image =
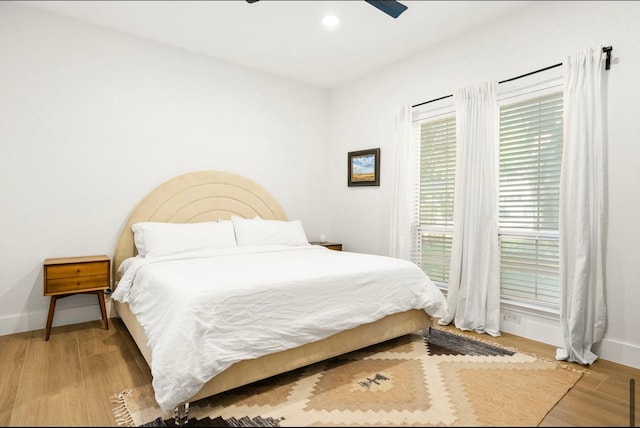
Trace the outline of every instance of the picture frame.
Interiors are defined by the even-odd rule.
[[[380,186],[380,148],[371,149],[348,152],[348,187],[367,186]]]

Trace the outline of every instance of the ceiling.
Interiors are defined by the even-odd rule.
[[[340,1],[289,1],[262,0],[252,4],[242,0],[190,1],[186,0],[166,1],[82,1],[18,1],[24,4],[210,56],[222,60],[250,67],[285,77],[327,88],[333,88],[420,51],[427,49],[452,36],[520,7],[529,1],[421,1],[401,0],[409,8],[396,19],[389,16],[362,0]],[[341,23],[337,28],[327,29],[320,24],[321,19],[328,11],[341,17]]]

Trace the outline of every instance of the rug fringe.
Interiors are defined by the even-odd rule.
[[[129,426],[133,427],[135,424],[130,411],[126,402],[126,397],[132,394],[132,389],[125,389],[121,393],[112,395],[111,398],[112,403],[116,404],[116,407],[113,408],[113,413],[116,419],[116,423],[120,426]]]

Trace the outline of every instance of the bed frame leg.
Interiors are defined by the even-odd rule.
[[[188,421],[189,405],[188,401],[179,405],[174,410],[175,414],[174,421],[175,421],[175,425],[180,426],[186,426]]]
[[[426,338],[427,338],[430,336],[431,332],[431,326],[429,326],[424,328],[423,328],[419,330],[421,335]]]

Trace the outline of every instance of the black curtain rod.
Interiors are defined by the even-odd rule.
[[[503,80],[498,82],[500,84],[512,81],[535,74],[541,72],[549,70],[564,65],[561,63],[552,65],[533,71],[511,78]],[[602,51],[607,54],[606,55],[605,69],[608,70],[610,69],[610,62],[611,56],[612,46],[602,47]],[[449,98],[453,96],[453,93],[448,95],[444,96],[414,105],[412,105],[412,108],[418,107],[423,105],[444,99]]]

